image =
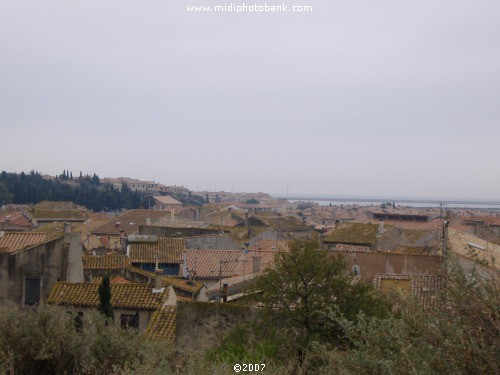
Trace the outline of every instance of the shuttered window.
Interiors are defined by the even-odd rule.
[[[37,305],[40,301],[41,277],[26,277],[24,285],[25,285],[24,304],[26,306],[32,306]]]

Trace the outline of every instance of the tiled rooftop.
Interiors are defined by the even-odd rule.
[[[132,282],[126,279],[121,276],[117,275],[112,275],[114,276],[110,276],[110,284],[128,284],[132,283]],[[92,278],[92,283],[95,284],[99,284],[99,286],[102,282],[103,278],[102,276],[96,276]]]
[[[171,285],[175,288],[185,291],[189,293],[199,293],[203,286],[203,284],[199,282],[190,282],[189,280],[180,278],[165,276],[162,275],[161,278],[164,284]],[[152,272],[135,267],[130,266],[126,268],[132,272],[148,277],[152,280],[157,276]]]
[[[45,233],[31,232],[8,232],[3,234],[0,238],[0,251],[5,252],[14,252],[35,246],[44,243],[47,239]]]
[[[156,256],[158,256],[158,263],[181,263],[182,253],[185,248],[183,239],[167,237],[159,237],[156,243],[130,243],[130,261],[133,263],[156,263]]]
[[[175,199],[170,196],[153,196],[154,199],[162,203],[162,204],[171,205],[182,205],[182,203]]]
[[[172,306],[164,306],[164,307],[155,311],[152,315],[150,320],[144,333],[144,337],[154,340],[161,341],[165,342],[170,345],[173,345],[175,340],[176,324],[176,307]]]
[[[86,250],[92,250],[102,248],[109,250],[116,250],[121,248],[120,238],[116,236],[100,236],[88,234],[86,235],[82,235],[82,243]]]
[[[133,210],[130,210],[123,213],[110,220],[105,224],[95,229],[92,233],[96,234],[119,235],[121,229],[126,234],[136,234],[140,225],[146,225],[146,219],[150,219],[152,224],[156,220],[164,216],[170,216],[170,212],[165,211],[147,210],[141,209],[137,209]]]
[[[187,268],[191,275],[195,274],[197,278],[214,279],[221,277],[230,277],[253,273],[253,257],[261,258],[261,262],[260,271],[271,265],[274,261],[274,256],[277,251],[261,251],[223,250],[186,250]]]
[[[437,275],[409,275],[387,274],[377,274],[374,280],[375,288],[380,289],[382,279],[383,280],[408,280],[411,284],[411,293],[424,308],[429,308],[433,306],[437,303],[437,295],[442,287],[442,278]]]
[[[81,210],[76,209],[72,210],[45,210],[37,209],[32,212],[30,212],[32,216],[38,220],[75,220],[82,221],[86,220],[87,216],[85,212]]]
[[[32,222],[25,217],[22,212],[18,211],[12,211],[14,212],[9,212],[3,213],[0,217],[0,223],[10,223],[10,224],[15,226],[28,228],[32,228],[33,226]]]
[[[343,244],[336,244],[334,250],[336,251],[355,252],[371,252],[371,251],[370,247],[364,246],[349,245]]]
[[[103,256],[82,256],[84,269],[122,269],[127,267],[130,263],[129,258],[124,255],[107,255]]]
[[[155,310],[161,307],[168,296],[168,289],[159,293],[153,293],[152,288],[149,284],[141,284],[133,283],[127,284],[124,283],[120,284],[111,284],[111,304],[114,308],[136,310]],[[77,284],[62,282],[57,282],[52,289],[48,298],[48,303],[53,304],[96,308],[99,303],[99,297],[98,292],[99,284]]]
[[[343,223],[329,235],[322,240],[326,243],[337,243],[361,245],[373,245],[378,239],[377,235],[379,224],[353,223]],[[384,225],[384,234],[395,227],[389,225]]]

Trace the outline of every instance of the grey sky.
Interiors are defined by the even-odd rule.
[[[232,3],[224,0],[102,1],[12,1],[0,0],[0,169],[10,171],[34,170],[57,175],[64,169],[113,177],[127,176],[198,188],[284,193],[289,180],[290,193],[500,199],[500,21],[500,1],[439,0],[409,1],[289,0],[287,5],[313,5],[313,13],[187,13],[186,5],[222,5]],[[265,0],[251,1],[262,6]],[[271,0],[266,4],[282,4]]]

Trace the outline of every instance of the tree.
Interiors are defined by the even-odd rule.
[[[250,198],[252,199],[247,199],[246,202],[246,204],[259,204],[260,202],[254,198]]]
[[[98,289],[99,295],[99,312],[108,318],[114,321],[114,314],[113,309],[111,303],[111,294],[110,279],[108,274],[106,273],[103,277],[101,284]]]
[[[0,182],[0,207],[3,204],[11,203],[13,200],[14,195],[10,192],[4,184]]]
[[[370,286],[347,272],[345,259],[328,251],[321,249],[316,241],[307,240],[303,241],[297,240],[289,243],[289,252],[280,252],[276,254],[274,267],[266,269],[256,282],[256,289],[262,293],[259,299],[263,305],[265,313],[277,328],[288,336],[287,341],[295,345],[301,358],[306,348],[314,341],[329,345],[343,343],[343,328],[338,322],[340,318],[355,322],[360,312],[370,316],[385,317],[389,312],[389,307],[385,300],[378,296]]]

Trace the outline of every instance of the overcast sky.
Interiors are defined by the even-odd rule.
[[[362,196],[500,199],[500,1],[414,0],[284,0],[287,5],[313,5],[311,13],[195,13],[186,11],[186,5],[230,5],[231,0],[70,1],[0,0],[0,169],[15,172],[34,170],[54,175],[66,170],[108,177],[126,176],[201,189],[256,192],[285,193],[288,185],[290,194],[326,194],[336,196]],[[244,3],[264,5],[265,0],[253,0]],[[266,4],[279,4],[283,1],[268,0]]]

